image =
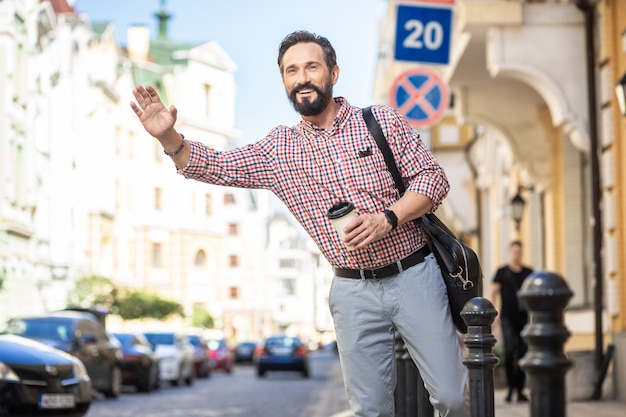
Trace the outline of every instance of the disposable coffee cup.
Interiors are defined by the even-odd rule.
[[[345,234],[343,230],[346,225],[353,219],[357,216],[353,203],[349,202],[339,202],[335,204],[328,210],[327,215],[341,239],[343,241]],[[345,245],[348,250],[354,250],[354,246]]]

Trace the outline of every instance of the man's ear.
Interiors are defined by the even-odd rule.
[[[336,65],[332,68],[331,75],[332,85],[335,85],[337,82],[339,77],[340,71],[339,67],[340,66]]]

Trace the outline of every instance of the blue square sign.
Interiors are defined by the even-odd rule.
[[[396,60],[440,64],[448,64],[449,60],[452,14],[452,9],[446,8],[405,5],[400,4],[397,9],[397,18],[394,56]]]

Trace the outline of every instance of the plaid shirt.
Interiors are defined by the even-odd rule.
[[[331,130],[326,130],[303,121],[292,127],[278,126],[272,130],[259,142],[224,151],[214,150],[199,142],[189,141],[191,152],[188,165],[179,171],[184,177],[219,185],[249,188],[262,188],[270,190],[280,198],[313,239],[331,264],[338,267],[356,269],[371,269],[395,262],[423,246],[427,239],[415,222],[409,222],[397,228],[381,239],[360,250],[347,251],[326,215],[331,206],[340,201],[351,201],[359,214],[380,212],[398,200],[399,195],[383,157],[367,128],[360,108],[351,106],[344,98],[339,97],[334,100],[341,105]],[[407,190],[428,196],[433,201],[433,212],[447,194],[449,187],[445,174],[419,136],[396,111],[387,106],[375,105],[372,109],[390,145]]]

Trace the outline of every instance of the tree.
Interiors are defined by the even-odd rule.
[[[114,305],[116,313],[120,315],[123,319],[128,320],[146,318],[164,319],[171,315],[176,314],[184,318],[184,314],[182,306],[177,302],[165,299],[153,294],[145,292],[130,290],[117,299]]]
[[[88,307],[101,306],[110,310],[116,303],[119,292],[111,280],[105,277],[93,275],[81,279],[76,282],[74,291],[69,294],[68,301],[69,305],[86,308]]]
[[[196,327],[205,328],[214,328],[214,319],[211,314],[205,309],[194,305],[192,313],[192,326]]]

